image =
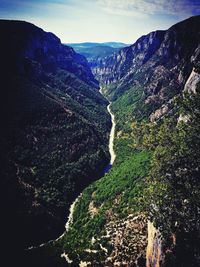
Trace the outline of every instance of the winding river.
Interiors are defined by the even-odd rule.
[[[107,107],[107,109],[111,117],[112,126],[111,129],[109,137],[109,148],[110,158],[110,162],[106,168],[105,169],[105,173],[107,173],[109,169],[110,169],[113,164],[115,160],[116,156],[114,149],[114,145],[115,129],[116,126],[115,117],[111,110],[111,103],[112,105],[111,101]],[[73,222],[73,214],[76,204],[81,196],[81,193],[70,206],[70,211],[67,222],[65,226],[65,232],[57,239],[55,240],[59,240],[66,232],[68,232],[70,224]],[[101,90],[100,91],[102,94]]]
[[[116,156],[114,149],[114,143],[115,129],[116,125],[115,118],[114,114],[111,111],[111,103],[109,103],[109,106],[108,104],[107,109],[111,117],[112,125],[110,133],[109,142],[109,152],[111,157],[110,161],[110,165],[112,166],[115,160]]]
[[[110,159],[110,163],[106,167],[104,170],[104,174],[105,174],[109,171],[113,164],[115,160],[116,156],[114,149],[114,145],[115,129],[116,126],[115,117],[111,110],[111,102],[109,102],[109,104],[107,107],[107,109],[111,117],[112,126],[111,129],[109,137],[109,147]],[[62,236],[68,232],[70,226],[73,221],[73,215],[76,204],[81,196],[81,193],[75,200],[72,204],[70,208],[70,212],[69,215],[68,220],[65,226],[65,232],[57,239],[55,240],[59,240]],[[60,257],[64,257],[68,263],[71,263],[73,261],[69,259],[68,254],[63,253]],[[88,263],[80,261],[79,267],[86,267]],[[100,93],[102,94],[102,92],[100,89]]]
[[[116,126],[115,117],[111,110],[111,102],[108,103],[107,109],[111,117],[111,119],[112,125],[109,137],[109,147],[110,159],[110,163],[106,167],[104,171],[106,174],[112,166],[115,160],[116,156],[114,149],[114,145],[115,129]],[[81,194],[80,194],[71,205],[69,211],[69,215],[67,221],[65,225],[65,232],[56,239],[55,240],[51,240],[45,243],[43,243],[38,246],[32,246],[26,249],[28,250],[40,247],[42,247],[55,241],[57,241],[63,237],[66,232],[68,232],[70,226],[73,221],[73,215],[76,204],[81,196]],[[102,94],[102,92],[100,89],[100,93]]]

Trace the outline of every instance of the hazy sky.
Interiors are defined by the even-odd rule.
[[[129,44],[135,42],[137,38],[154,30],[159,29],[166,29],[175,23],[190,16],[200,14],[200,0],[53,0],[0,0],[0,18],[25,20],[31,22],[47,31],[53,32],[64,42],[76,42],[93,41],[97,42],[112,41],[121,41]]]

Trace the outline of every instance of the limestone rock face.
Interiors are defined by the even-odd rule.
[[[193,68],[195,72],[199,69],[198,58],[200,53],[199,42],[200,31],[199,27],[200,21],[200,16],[196,16],[181,22],[173,26],[166,31],[156,31],[140,38],[132,45],[122,49],[117,53],[107,58],[96,67],[93,69],[93,73],[101,83],[101,85],[107,87],[107,92],[110,99],[115,100],[124,94],[128,90],[135,90],[139,87],[143,89],[144,93],[144,101],[146,105],[152,105],[156,108],[160,107],[171,99],[176,95],[183,91],[185,83],[190,75]],[[192,76],[196,81],[196,76]]]
[[[158,229],[156,229],[151,221],[148,221],[148,242],[146,254],[146,267],[158,267],[162,266],[163,258],[163,243],[161,234]]]
[[[153,122],[161,118],[162,118],[162,116],[166,114],[169,110],[169,106],[168,105],[164,105],[159,109],[158,109],[153,113],[150,115],[150,121]]]
[[[184,88],[184,92],[189,92],[189,93],[191,92],[195,94],[197,93],[197,86],[200,82],[200,73],[196,72],[195,69],[193,69],[186,83]]]
[[[195,94],[199,90],[200,78],[200,45],[199,45],[195,52],[194,56],[192,56],[191,60],[194,66],[192,71],[184,87],[184,92],[191,92]]]
[[[143,36],[137,40],[137,42],[131,46],[120,50],[119,52],[108,58],[104,61],[100,62],[99,66],[93,69],[93,73],[94,73],[100,82],[107,84],[114,83],[131,73],[132,73],[149,60],[149,58],[153,55],[160,45],[163,39],[165,31],[156,31],[149,34],[150,35]]]

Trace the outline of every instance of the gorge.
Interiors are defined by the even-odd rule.
[[[200,78],[200,15],[181,22],[164,31],[156,31],[141,37],[133,44],[97,61],[90,69],[86,59],[71,48],[62,44],[56,36],[46,32],[29,23],[13,21],[0,21],[0,28],[3,38],[0,51],[10,51],[6,54],[2,53],[3,94],[2,109],[1,158],[3,165],[1,183],[1,192],[4,229],[5,256],[9,266],[9,251],[11,242],[16,249],[15,261],[22,266],[52,267],[79,266],[195,267],[200,266],[199,194],[200,190],[199,175],[200,142],[199,138],[200,128],[200,99],[199,94]],[[10,226],[15,219],[17,231]],[[32,244],[35,248],[23,250]],[[63,233],[67,218],[66,231]],[[38,246],[49,240],[54,240]],[[65,213],[70,209],[70,214]]]

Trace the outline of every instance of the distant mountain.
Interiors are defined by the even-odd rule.
[[[122,48],[125,47],[130,45],[128,44],[127,44],[120,42],[104,42],[106,43],[102,43],[104,44],[111,47],[116,48]]]
[[[80,193],[83,188],[100,176],[109,160],[107,144],[108,140],[108,133],[111,122],[106,107],[108,103],[99,92],[99,86],[92,73],[85,58],[77,53],[70,47],[62,45],[58,37],[51,33],[46,32],[30,23],[19,21],[12,21],[0,20],[0,27],[1,40],[0,45],[1,62],[0,66],[1,74],[1,108],[0,117],[1,121],[0,144],[1,176],[0,185],[2,228],[5,234],[1,235],[5,250],[9,251],[10,243],[14,245],[16,254],[21,248],[40,243],[58,236],[64,229],[69,206],[75,197]]]
[[[90,67],[94,68],[97,64],[97,62],[99,62],[109,56],[116,52],[117,52],[122,48],[123,48],[127,46],[127,44],[116,42],[95,43],[86,42],[84,43],[75,43],[67,44],[70,46],[78,53],[86,57],[89,63]]]
[[[101,43],[91,42],[84,42],[82,43],[67,43],[67,45],[74,47],[72,48],[79,47],[83,47],[81,48],[85,47],[86,48],[98,46],[108,46],[114,48],[122,48],[127,46],[129,45],[121,42],[105,42]]]

